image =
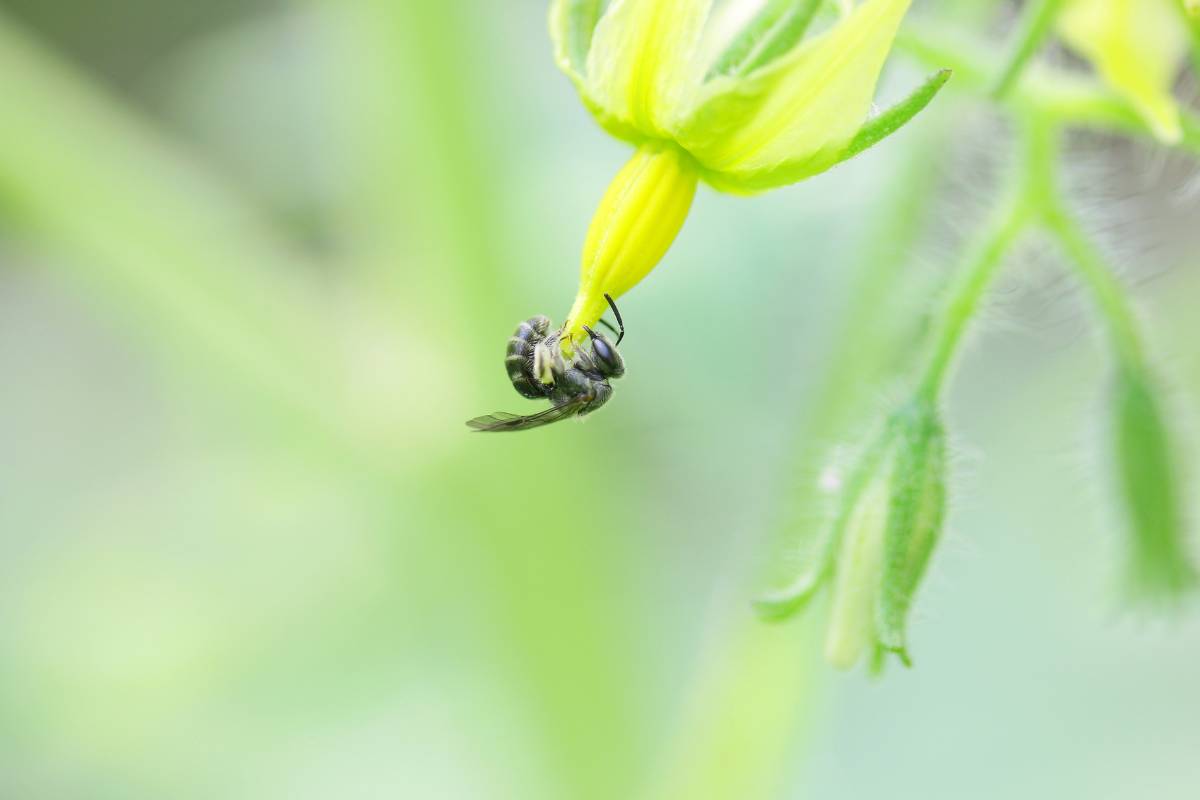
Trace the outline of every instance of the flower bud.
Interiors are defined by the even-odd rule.
[[[1129,531],[1129,579],[1131,593],[1142,598],[1167,600],[1177,597],[1196,584],[1196,574],[1188,558],[1179,477],[1172,458],[1170,437],[1151,382],[1140,368],[1125,368],[1118,373],[1112,411],[1116,477]]]
[[[888,527],[890,480],[886,467],[881,474],[874,476],[848,514],[837,559],[831,611],[824,646],[825,658],[837,669],[850,669],[876,640],[875,611],[880,591],[885,549],[885,533]]]
[[[824,648],[827,660],[838,669],[849,669],[870,649],[875,668],[881,666],[883,654],[893,652],[909,665],[906,636],[907,619],[914,594],[923,578],[944,519],[946,454],[944,429],[934,404],[921,396],[891,415],[874,445],[865,450],[851,476],[832,524],[806,551],[807,560],[799,566],[799,575],[788,587],[761,600],[758,609],[769,618],[781,618],[802,607],[832,573],[832,604]]]

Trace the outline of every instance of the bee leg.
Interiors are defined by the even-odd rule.
[[[593,397],[584,410],[580,412],[580,417],[591,413],[605,404],[611,397],[613,391],[611,386],[605,381],[595,381],[592,386]]]

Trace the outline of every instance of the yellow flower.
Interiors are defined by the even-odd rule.
[[[1103,79],[1135,108],[1158,139],[1170,145],[1177,142],[1183,137],[1178,106],[1171,93],[1171,87],[1188,47],[1188,32],[1174,0],[1066,0],[1058,21],[1059,35],[1069,47],[1091,62]]]
[[[712,0],[554,0],[549,20],[558,64],[575,84],[584,103],[605,130],[638,149],[607,191],[588,232],[582,262],[580,289],[566,324],[568,342],[581,340],[583,326],[593,326],[606,307],[604,295],[620,296],[647,275],[666,253],[686,218],[699,180],[719,190],[747,194],[793,183],[823,171],[883,139],[907,122],[930,101],[949,75],[940,72],[906,100],[865,124],[882,66],[910,0],[868,0],[854,8],[844,3],[842,15],[818,35],[803,39],[821,5],[820,0],[772,0],[720,49],[710,44],[718,36],[709,21]]]

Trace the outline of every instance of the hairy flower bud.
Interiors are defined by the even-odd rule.
[[[879,665],[883,654],[892,652],[909,665],[906,630],[912,599],[924,575],[943,524],[945,501],[946,444],[944,430],[934,403],[921,396],[891,415],[876,441],[864,451],[846,487],[832,525],[809,547],[796,579],[785,589],[760,600],[758,607],[765,617],[779,619],[799,609],[822,585],[826,576],[832,575],[832,602],[825,644],[826,659],[841,670],[853,667],[870,648],[873,663]]]
[[[1176,597],[1195,585],[1196,574],[1188,558],[1179,477],[1172,458],[1170,436],[1151,382],[1140,368],[1124,368],[1117,375],[1112,410],[1116,478],[1129,529],[1130,590],[1141,598],[1168,600]]]

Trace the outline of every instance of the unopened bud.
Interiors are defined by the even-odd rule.
[[[946,447],[944,430],[933,402],[921,396],[889,417],[872,444],[863,450],[841,493],[840,505],[830,525],[817,530],[808,540],[798,574],[789,586],[760,600],[757,607],[765,616],[777,619],[797,611],[832,576],[832,603],[824,647],[827,660],[838,669],[850,669],[869,649],[873,671],[878,671],[887,652],[895,653],[908,665],[906,627],[912,599],[922,579],[941,530],[945,504]]]
[[[1196,574],[1188,557],[1178,474],[1172,457],[1170,436],[1151,382],[1141,369],[1122,369],[1117,377],[1113,402],[1114,450],[1117,484],[1126,514],[1129,531],[1130,587],[1135,596],[1150,599],[1173,599],[1195,585]]]
[[[875,643],[875,612],[883,569],[885,532],[888,524],[890,483],[886,467],[881,474],[873,479],[854,505],[846,522],[838,555],[831,612],[824,647],[825,657],[835,668],[848,669],[854,666],[868,646]]]

